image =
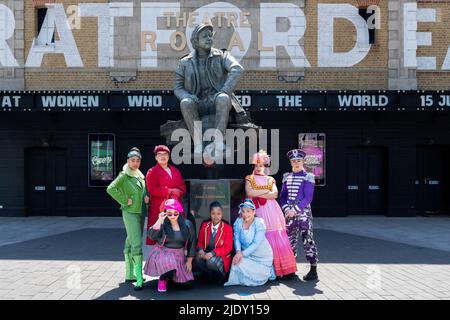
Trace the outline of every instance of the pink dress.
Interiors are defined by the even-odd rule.
[[[256,216],[263,219],[267,228],[266,233],[266,237],[272,247],[274,259],[273,263],[276,275],[279,276],[291,274],[297,272],[297,266],[296,261],[286,230],[286,224],[284,215],[281,208],[276,200],[274,199],[269,200],[261,198],[252,198],[256,206]],[[272,187],[275,182],[273,178],[266,175],[256,175],[254,174],[246,177],[253,189],[263,189],[272,190]]]

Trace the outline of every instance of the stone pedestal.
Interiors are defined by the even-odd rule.
[[[209,206],[214,201],[219,201],[223,208],[223,219],[232,224],[233,224],[238,216],[238,206],[242,201],[245,195],[244,185],[244,181],[240,179],[211,179],[207,180],[201,179],[193,179],[187,180],[188,192],[188,196],[184,199],[188,200],[187,206],[191,221],[195,221],[197,234],[201,225],[202,221],[209,219]]]

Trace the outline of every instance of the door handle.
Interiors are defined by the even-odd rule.
[[[46,190],[46,186],[34,186],[34,191],[44,191]]]
[[[66,186],[56,186],[55,189],[57,191],[66,191]]]

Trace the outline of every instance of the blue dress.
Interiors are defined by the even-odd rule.
[[[273,266],[273,251],[265,235],[266,229],[263,219],[256,217],[254,221],[247,231],[243,227],[243,222],[242,218],[238,218],[234,224],[234,240],[235,250],[243,252],[243,257],[240,263],[237,265],[232,264],[228,281],[223,286],[237,285],[252,286],[257,286],[265,284],[269,280],[273,280],[276,278]]]

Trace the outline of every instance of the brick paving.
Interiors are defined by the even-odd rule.
[[[135,292],[130,283],[123,283],[124,267],[122,260],[122,247],[125,234],[120,218],[0,218],[0,299],[34,300],[39,299],[59,300],[122,299],[214,299],[251,300],[283,299],[292,300],[351,300],[450,299],[450,244],[448,231],[445,235],[441,230],[450,230],[450,219],[440,218],[416,218],[402,219],[379,217],[351,217],[347,218],[315,218],[315,235],[319,250],[319,283],[301,281],[308,268],[302,255],[298,257],[298,279],[270,282],[258,288],[216,286],[206,283],[196,282],[191,290],[170,289],[166,294],[156,292],[156,279],[147,277],[143,291]],[[144,254],[148,253],[148,247],[144,246]]]

